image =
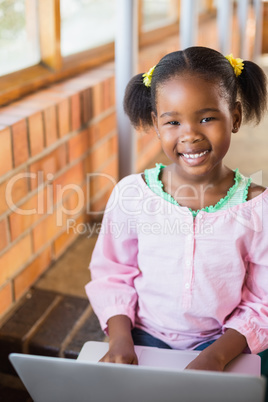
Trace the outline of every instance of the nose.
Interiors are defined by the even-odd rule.
[[[202,134],[194,130],[191,126],[186,126],[188,127],[184,127],[180,134],[179,138],[179,142],[182,143],[195,143],[199,142],[203,140],[203,138]]]

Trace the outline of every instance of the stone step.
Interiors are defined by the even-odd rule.
[[[30,397],[22,385],[18,386],[13,386],[17,378],[16,374],[8,359],[9,353],[22,353],[76,359],[84,343],[91,340],[98,341],[103,341],[105,336],[100,327],[98,320],[89,303],[88,299],[80,297],[67,295],[36,288],[32,288],[27,294],[9,318],[4,322],[0,328],[0,399],[6,402],[10,401],[31,401]],[[14,381],[6,381],[6,379],[14,377]]]

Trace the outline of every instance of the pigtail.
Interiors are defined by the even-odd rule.
[[[249,61],[244,61],[244,67],[240,76],[237,78],[238,82],[238,93],[243,109],[243,113],[244,121],[247,122],[253,121],[257,124],[260,122],[263,116],[267,109],[267,80],[266,76],[264,72],[258,65],[253,62]]]
[[[131,122],[133,126],[137,129],[141,128],[146,129],[150,128],[153,125],[151,115],[152,110],[151,97],[151,87],[146,87],[143,82],[143,74],[138,74],[131,79],[128,84],[126,88],[124,99],[124,110]]]

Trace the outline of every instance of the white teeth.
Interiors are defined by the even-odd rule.
[[[207,153],[209,151],[207,150],[203,152],[196,154],[198,153],[194,154],[184,154],[183,152],[183,156],[187,158],[187,159],[190,158],[192,159],[201,157]]]

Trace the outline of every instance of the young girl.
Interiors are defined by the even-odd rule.
[[[165,56],[146,74],[139,74],[131,80],[126,90],[124,108],[134,127],[146,129],[153,126],[171,163],[168,167],[159,164],[141,174],[133,174],[120,181],[115,187],[107,205],[100,234],[90,264],[92,280],[86,287],[87,294],[104,330],[109,336],[109,350],[101,361],[138,364],[133,344],[180,349],[195,349],[203,351],[186,368],[222,371],[228,362],[248,348],[254,354],[268,348],[268,219],[268,190],[252,183],[237,170],[233,171],[222,163],[229,148],[232,134],[238,131],[242,120],[259,122],[266,108],[267,95],[265,74],[255,63],[225,56],[214,50],[202,47],[192,47]]]

